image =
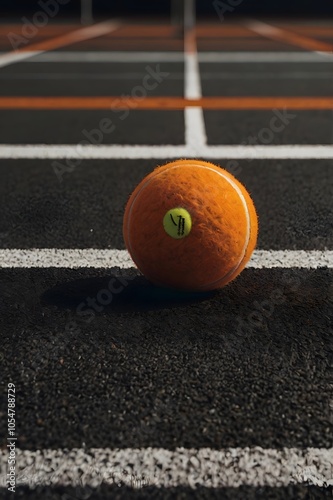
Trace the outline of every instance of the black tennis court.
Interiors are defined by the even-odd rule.
[[[4,3],[5,16],[0,25],[0,326],[1,406],[0,497],[11,498],[143,499],[147,498],[306,499],[331,497],[333,482],[333,99],[333,25],[331,7],[318,3],[317,17],[312,19],[305,3],[302,16],[288,15],[288,5],[266,7],[238,2],[162,2],[156,6],[126,2],[111,9],[103,2],[82,2],[82,8],[53,0],[53,17],[42,6]],[[153,286],[136,268],[125,248],[122,233],[123,211],[132,189],[155,167],[178,158],[197,158],[219,164],[237,177],[250,192],[259,215],[259,241],[251,261],[238,278],[217,292],[184,292]]]

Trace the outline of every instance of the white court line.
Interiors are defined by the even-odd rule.
[[[5,66],[26,60],[32,57],[33,57],[37,56],[43,52],[42,50],[37,50],[39,51],[10,52],[2,53],[0,56],[0,68],[4,67]]]
[[[117,29],[121,25],[117,22],[103,22],[88,27],[77,30],[49,40],[46,40],[45,43],[51,42],[51,41],[55,43],[57,48],[93,38],[107,34]],[[18,49],[10,52],[1,54],[0,57],[0,68],[31,58],[33,56],[41,54],[48,51],[50,49],[43,49],[34,51],[22,50]],[[37,46],[42,42],[36,42]]]
[[[325,250],[323,251],[315,250],[255,250],[247,267],[259,269],[270,268],[297,268],[316,269],[326,267],[332,269],[333,267],[333,250]]]
[[[114,73],[87,73],[82,72],[72,73],[60,72],[54,73],[50,72],[46,73],[0,73],[0,80],[6,81],[17,80],[84,80],[125,80],[142,79],[146,74],[142,72]],[[328,79],[332,80],[332,71],[322,72],[303,72],[263,72],[259,71],[255,73],[243,71],[223,72],[215,71],[213,72],[200,72],[201,80],[212,80],[216,79],[225,80],[260,80],[265,79],[280,80],[308,79],[315,80]],[[183,73],[174,72],[168,75],[168,80],[183,80]]]
[[[313,72],[308,71],[308,72],[301,71],[285,72],[278,71],[272,72],[266,72],[258,71],[255,73],[242,70],[242,72],[239,71],[235,72],[228,71],[223,73],[218,71],[210,72],[201,72],[201,79],[207,79],[211,80],[218,79],[225,80],[236,79],[241,80],[256,79],[260,80],[267,79],[279,80],[284,79],[290,80],[291,79],[328,79],[332,80],[333,75],[332,71],[322,72],[317,71]],[[25,74],[22,74],[22,78],[25,78]],[[63,77],[66,77],[65,73]]]
[[[291,32],[285,29],[254,19],[255,20],[250,20],[244,25],[249,29],[263,37],[270,39],[273,38],[290,45],[295,45],[306,48],[310,52],[321,56],[322,57],[328,57],[328,60],[333,61],[333,52],[331,48],[331,44],[318,40],[314,38]],[[321,45],[322,48],[324,46],[328,49],[316,50],[315,48],[309,48],[309,43],[314,47],[314,45]],[[292,42],[297,39],[303,43]]]
[[[319,487],[329,487],[333,485],[332,472],[333,448],[302,448],[265,449],[258,447],[216,449],[206,448],[196,449],[179,447],[172,451],[164,448],[126,448],[122,449],[98,448],[85,450],[81,448],[61,450],[45,449],[34,451],[16,449],[16,486],[27,484],[31,488],[42,485],[83,486],[97,487],[103,484],[115,484],[120,482],[136,488],[148,485],[167,488],[183,486],[195,489],[200,486],[208,488],[237,487],[244,485],[255,487],[265,486],[272,487],[283,487],[292,484],[313,484]],[[7,471],[8,451],[0,450],[0,470]],[[5,486],[6,474],[2,473],[0,485]]]
[[[135,266],[127,250],[109,249],[75,249],[37,248],[35,249],[0,249],[0,268],[50,268],[50,267],[75,269],[80,268],[104,268],[119,267],[123,269],[128,269]],[[313,250],[309,251],[301,250],[255,250],[250,261],[247,265],[248,268],[259,269],[286,268],[305,268],[303,269],[333,268],[333,250]]]
[[[50,81],[59,80],[135,80],[142,79],[147,74],[144,72],[112,73],[113,72],[105,73],[98,73],[94,72],[86,73],[81,72],[75,73],[68,73],[64,72],[60,73],[54,73],[50,72],[46,73],[19,73],[15,72],[11,73],[0,73],[0,80],[52,80]],[[167,76],[168,80],[183,80],[183,73],[178,72],[176,73],[172,73]],[[325,77],[332,78],[332,73],[325,73]],[[210,74],[208,78],[213,78],[215,74]],[[314,73],[309,73],[310,78]],[[300,77],[304,79],[304,74]],[[261,75],[256,75],[257,79]],[[273,74],[271,78],[275,78]]]
[[[195,36],[195,2],[192,0],[185,0],[184,5],[185,28],[184,47],[184,66],[184,97],[188,99],[200,99],[202,96],[197,48]],[[194,151],[196,155],[200,155],[202,149],[207,145],[207,139],[204,116],[202,108],[198,107],[190,107],[184,109],[185,130],[185,144]]]
[[[158,63],[167,62],[184,62],[184,54],[181,52],[133,52],[105,51],[101,52],[93,51],[53,51],[40,54],[36,52],[29,53],[29,59],[24,62],[33,63],[43,63],[47,62],[56,63],[92,63],[117,62],[126,64],[132,62],[154,62]],[[333,55],[321,52],[301,52],[200,52],[198,55],[199,62],[226,63],[249,63],[256,62],[279,63],[333,63]]]
[[[102,63],[107,62],[122,63],[126,64],[130,63],[153,62],[159,63],[166,62],[184,62],[184,56],[183,52],[146,52],[140,51],[136,52],[120,51],[68,51],[64,52],[58,51],[52,51],[37,56],[32,60],[26,62],[41,63],[49,62],[54,63],[73,63]]]
[[[261,146],[241,145],[203,146],[199,148],[181,145],[159,145],[155,146],[141,145],[49,145],[42,144],[30,145],[12,145],[0,144],[0,159],[76,159],[80,160],[101,159],[161,159],[186,158],[255,160],[294,159],[312,159],[316,160],[327,159],[333,159],[333,145],[273,145]]]
[[[199,66],[197,57],[196,53],[185,53],[185,58],[184,93],[184,97],[188,99],[200,99],[202,96],[201,84],[200,79]]]
[[[199,61],[209,63],[209,62],[216,63],[249,63],[256,62],[279,63],[333,63],[333,56],[327,53],[317,52],[303,52],[298,52],[208,52],[199,54]]]
[[[269,37],[271,36],[277,36],[280,38],[284,36],[285,30],[261,21],[257,20],[250,20],[250,21],[246,23],[246,27],[251,30],[265,37],[271,38]]]

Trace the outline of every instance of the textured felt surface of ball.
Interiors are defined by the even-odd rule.
[[[140,182],[131,195],[126,205],[123,223],[123,235],[126,246],[134,262],[147,279],[158,285],[187,290],[212,290],[221,288],[231,281],[244,269],[256,245],[258,229],[257,214],[251,198],[244,186],[233,176],[225,170],[208,162],[196,160],[177,160],[155,169]]]

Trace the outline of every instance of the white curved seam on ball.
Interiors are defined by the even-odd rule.
[[[241,190],[233,180],[229,178],[221,172],[219,172],[212,168],[207,165],[199,165],[190,163],[185,165],[181,164],[175,165],[158,173],[146,181],[135,196],[129,210],[128,221],[128,227],[127,234],[128,236],[129,250],[134,262],[136,263],[138,268],[140,268],[136,260],[133,255],[131,242],[130,237],[130,224],[131,214],[135,203],[138,197],[144,188],[157,176],[163,173],[167,170],[171,170],[176,168],[185,167],[196,167],[208,169],[213,172],[216,173],[225,179],[235,190],[239,196],[243,205],[245,213],[247,224],[247,230],[246,234],[245,243],[243,247],[241,257],[238,262],[227,274],[220,278],[199,288],[205,288],[219,282],[219,281],[224,280],[234,273],[240,266],[244,258],[250,239],[250,216],[247,204],[244,196]]]
[[[235,272],[239,268],[242,263],[246,253],[249,244],[251,231],[251,221],[248,207],[244,196],[241,190],[233,180],[229,178],[221,172],[217,172],[219,176],[220,175],[228,182],[229,182],[236,191],[240,198],[244,208],[247,225],[245,241],[242,251],[241,257],[236,265],[222,278],[216,280],[208,285],[208,286],[212,285],[216,283],[222,279],[226,279]],[[211,171],[215,172],[217,171],[209,167],[205,167],[210,169]]]
[[[250,227],[251,227],[249,210],[244,196],[240,189],[234,181],[227,176],[223,174],[223,171],[219,172],[207,165],[190,164],[184,165],[175,165],[169,168],[170,170],[175,168],[184,167],[190,167],[192,166],[207,169],[219,175],[228,182],[234,188],[242,202],[244,209],[247,225],[247,230],[246,234],[245,243],[243,247],[241,256],[238,262],[227,274],[220,278],[214,281],[202,286],[201,288],[205,288],[219,282],[219,281],[224,280],[237,271],[244,259],[248,246],[250,239]]]

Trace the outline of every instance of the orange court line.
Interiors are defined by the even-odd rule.
[[[183,39],[165,38],[159,38],[151,39],[139,38],[131,39],[121,38],[113,37],[115,38],[107,37],[109,38],[103,37],[103,39],[99,38],[100,39],[83,40],[83,42],[98,44],[104,44],[110,46],[116,44],[126,45],[132,46],[138,44],[158,44],[160,45],[164,43],[167,44],[176,44],[183,43]]]
[[[227,39],[208,39],[198,38],[198,46],[200,43],[200,47],[204,47],[210,49],[214,51],[214,47],[219,48],[227,50],[227,47],[229,47],[233,50],[247,51],[254,50],[257,48],[261,50],[267,48],[275,47],[279,46],[276,40],[264,40],[259,37],[255,39],[243,39],[239,38]]]
[[[282,25],[278,27],[282,29],[290,30],[293,32],[312,36],[314,35],[323,36],[327,35],[329,38],[329,36],[333,36],[333,27],[315,26],[309,26],[287,25]]]
[[[174,26],[166,25],[122,25],[117,32],[117,36],[122,37],[132,37],[141,36],[145,37],[164,36],[171,36],[178,29]],[[51,35],[59,35],[76,30],[84,28],[81,24],[75,24],[71,25],[67,24],[55,25],[50,24],[45,26],[36,28],[39,34],[44,36]],[[23,22],[22,24],[12,24],[0,25],[0,35],[7,35],[11,32],[23,36],[22,30],[24,26]]]
[[[119,36],[136,36],[139,34],[146,37],[163,35],[165,36],[171,34],[178,29],[176,26],[171,26],[168,24],[156,24],[150,25],[144,24],[140,25],[136,24],[124,24],[118,29]],[[202,36],[213,36],[225,34],[227,36],[251,36],[251,30],[245,26],[238,24],[229,25],[217,23],[202,23],[198,22],[196,26],[197,35]],[[37,28],[39,33],[46,34],[61,34],[64,32],[69,32],[75,30],[82,29],[83,25],[79,24],[56,24],[50,23]],[[326,26],[312,26],[285,24],[281,25],[275,24],[282,29],[289,29],[295,31],[317,32],[319,33],[326,32],[331,35],[333,28]],[[22,34],[23,23],[10,23],[8,24],[0,24],[0,34],[6,35],[10,32],[14,32],[18,34]]]
[[[177,33],[177,29],[175,26],[161,25],[155,25],[151,26],[145,25],[140,26],[132,25],[123,25],[117,32],[117,37],[142,37],[146,38],[155,37],[168,37],[173,36],[176,31]]]
[[[255,37],[259,35],[257,35],[247,28],[242,26],[221,26],[211,25],[213,26],[207,25],[196,25],[196,33],[197,37],[202,38],[211,38],[215,37],[226,38],[234,38],[232,37],[239,38]]]
[[[111,33],[105,33],[104,36],[108,38],[133,39],[137,38],[148,39],[155,37],[159,39],[164,38],[168,40],[174,38],[177,33],[177,29],[173,26],[137,26],[119,26],[115,33],[113,30]],[[28,42],[28,44],[35,40],[35,42],[44,41],[44,38],[48,38],[52,36],[65,36],[71,34],[74,30],[76,31],[84,29],[83,25],[69,26],[48,26],[37,28],[36,35],[31,38],[24,37]],[[8,35],[17,35],[22,36],[22,26],[13,25],[13,28],[0,26],[0,40],[8,42]]]
[[[42,109],[47,110],[102,109],[132,109],[181,110],[187,107],[200,107],[204,109],[219,110],[245,110],[249,109],[258,110],[281,109],[286,108],[292,110],[304,110],[333,109],[333,97],[245,97],[241,96],[233,97],[203,97],[199,99],[188,99],[181,97],[147,97],[143,99],[139,98],[114,96],[94,97],[45,97],[12,96],[8,97],[0,97],[0,109]]]
[[[48,35],[58,35],[63,33],[72,31],[82,29],[82,24],[70,24],[54,25],[50,24],[48,25],[39,27],[35,27],[39,34]],[[25,24],[10,24],[0,25],[0,35],[5,36],[10,33],[14,33],[23,36],[25,35],[23,29]]]
[[[251,30],[247,26],[233,25],[226,25],[198,23],[196,27],[197,37],[205,37],[209,38],[216,37],[226,38],[233,37],[250,37],[255,36]],[[141,36],[145,38],[165,36],[169,37],[178,32],[178,27],[167,25],[122,25],[117,31],[116,37],[132,37]],[[333,35],[333,28],[327,26],[281,25],[276,24],[276,27],[282,30],[290,30],[295,33],[299,34],[326,36]],[[45,36],[59,35],[77,30],[82,29],[82,24],[50,24],[42,27],[38,27],[38,35]],[[10,32],[22,35],[23,24],[0,24],[0,35],[6,36]],[[112,32],[109,36],[113,37],[116,33]]]
[[[325,42],[320,41],[309,37],[297,34],[279,27],[274,26],[259,22],[254,21],[249,23],[245,25],[250,29],[266,38],[280,41],[284,43],[302,48],[308,50],[312,51],[333,52],[333,44]]]
[[[136,48],[138,50],[146,50],[154,45],[160,49],[158,50],[182,50],[183,46],[183,40],[171,40],[167,39],[163,40],[122,40],[118,41],[112,39],[104,40],[79,40],[75,42],[71,42],[69,45],[73,43],[79,43],[75,48],[75,50],[86,50],[90,48],[93,50],[101,48],[104,50],[132,50]],[[38,50],[42,50],[46,51],[51,50],[48,43],[41,42],[38,47]],[[26,51],[30,52],[31,50],[35,50],[35,47],[27,46]],[[60,44],[59,48],[63,46]]]

